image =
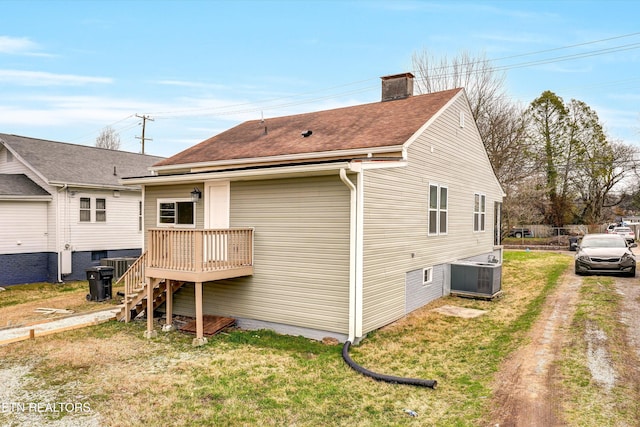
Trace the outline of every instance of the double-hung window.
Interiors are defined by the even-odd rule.
[[[447,234],[448,226],[448,188],[444,186],[433,184],[431,184],[429,188],[429,206],[428,229],[428,235],[436,235]]]
[[[106,222],[106,199],[102,198],[96,198],[96,212],[95,221],[98,222]]]
[[[79,207],[79,218],[80,222],[92,222],[92,217],[94,222],[106,222],[106,198],[95,198],[92,203],[92,198],[88,197],[81,197]],[[92,209],[95,212],[92,216]]]
[[[474,226],[474,232],[485,232],[486,204],[486,197],[484,194],[474,193],[474,221],[473,219]]]
[[[178,227],[195,227],[195,203],[189,199],[178,199],[174,200],[166,199],[158,199],[158,226],[163,227],[169,227],[173,226]]]
[[[80,200],[80,212],[79,210],[80,216],[80,222],[90,222],[91,220],[91,199],[86,197],[81,197]]]

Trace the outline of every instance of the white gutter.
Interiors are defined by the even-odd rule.
[[[134,185],[174,183],[187,183],[218,179],[223,180],[232,179],[236,180],[263,179],[267,177],[275,178],[279,176],[288,176],[294,174],[303,174],[306,176],[311,176],[308,174],[329,174],[333,171],[351,167],[349,161],[342,162],[307,165],[285,166],[280,167],[248,169],[231,171],[220,171],[194,172],[176,175],[163,175],[140,177],[121,178],[120,181],[126,185]]]
[[[0,196],[0,200],[13,201],[39,202],[44,201],[52,201],[53,199],[52,195],[46,196],[20,196],[10,195],[6,195],[4,196]]]
[[[397,152],[402,149],[402,145],[392,145],[394,146],[368,147],[346,150],[340,150],[316,152],[311,153],[307,152],[303,153],[261,157],[223,160],[218,161],[190,163],[173,165],[155,166],[150,167],[150,171],[165,171],[189,169],[199,169],[215,167],[262,164],[269,163],[283,163],[299,161],[305,161],[330,158],[343,157],[354,157],[365,156],[369,154],[380,154]]]
[[[132,188],[131,186],[118,185],[98,184],[77,183],[50,181],[48,185],[57,186],[61,186],[64,188],[70,187],[75,188],[93,189],[108,190],[131,191],[138,191],[139,189]]]
[[[362,274],[363,262],[362,257],[363,241],[362,237],[363,233],[362,225],[363,215],[362,203],[363,199],[362,182],[362,171],[359,166],[354,165],[349,170],[356,171],[358,183],[357,188],[347,176],[346,168],[340,169],[340,177],[343,182],[350,190],[350,247],[349,278],[349,318],[348,341],[354,343],[356,338],[362,337],[363,295],[363,285]]]

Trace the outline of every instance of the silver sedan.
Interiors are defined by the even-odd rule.
[[[578,246],[575,258],[575,273],[580,274],[597,273],[595,274],[612,273],[625,274],[631,276],[635,276],[636,266],[636,260],[631,248],[636,247],[635,243],[629,244],[622,236],[615,234],[587,234],[582,239]]]

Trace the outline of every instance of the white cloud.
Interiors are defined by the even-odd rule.
[[[169,80],[162,80],[154,81],[153,83],[170,86],[187,87],[194,88],[217,89],[229,89],[229,87],[219,84],[213,84],[198,82],[191,81],[173,80],[167,79]]]
[[[8,54],[30,56],[43,56],[47,57],[54,56],[49,54],[38,52],[40,49],[39,45],[28,38],[24,37],[18,37],[0,36],[0,54]]]
[[[33,51],[38,47],[36,43],[27,38],[16,38],[5,36],[0,36],[0,53],[18,54]]]
[[[56,74],[47,72],[37,71],[16,70],[0,69],[0,84],[5,83],[24,86],[77,86],[91,83],[108,84],[112,83],[113,79],[105,77],[100,77],[84,76],[68,74]]]

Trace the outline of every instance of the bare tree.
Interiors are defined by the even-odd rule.
[[[512,183],[516,183],[530,174],[523,135],[525,128],[523,120],[523,109],[511,102],[504,89],[505,74],[498,72],[484,54],[474,57],[466,51],[451,59],[444,57],[438,60],[424,50],[412,54],[412,64],[417,76],[416,88],[419,93],[429,93],[456,88],[463,87],[469,100],[473,116],[497,177],[503,186],[510,187]]]
[[[413,68],[416,75],[416,88],[419,93],[428,93],[461,87],[465,90],[475,122],[495,173],[506,194],[502,209],[503,222],[507,228],[515,224],[532,223],[540,219],[538,215],[533,215],[537,210],[531,205],[538,203],[539,198],[526,196],[533,194],[531,190],[534,186],[530,184],[530,176],[535,165],[530,159],[524,136],[526,128],[524,108],[511,101],[504,88],[505,74],[497,71],[483,53],[475,57],[465,51],[451,59],[445,58],[437,59],[424,50],[413,54],[412,59]]]
[[[120,136],[112,127],[108,126],[104,128],[96,139],[95,147],[104,148],[114,150],[120,150]]]

